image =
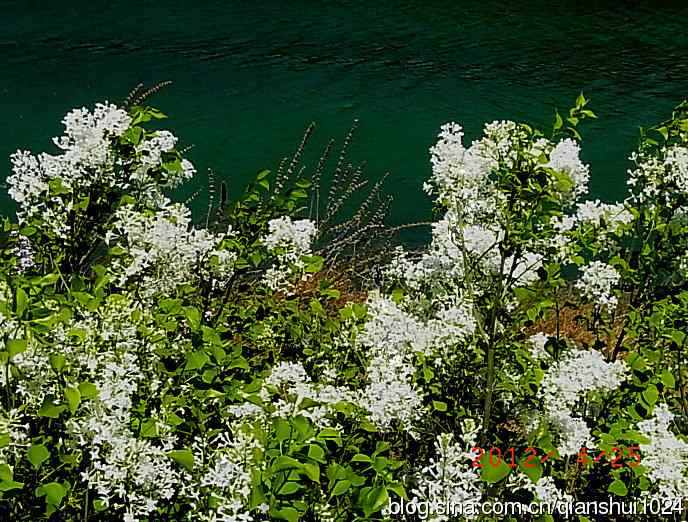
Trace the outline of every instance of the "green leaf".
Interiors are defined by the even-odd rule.
[[[309,447],[308,453],[308,457],[320,463],[324,464],[326,463],[325,454],[324,450],[320,446],[312,443]]]
[[[358,454],[354,455],[354,456],[351,460],[351,462],[358,462],[371,463],[372,459],[368,456],[364,454]]]
[[[527,456],[519,460],[518,464],[519,470],[525,474],[534,484],[542,477],[543,473],[543,468],[538,458],[532,458],[531,457],[529,461]]]
[[[369,516],[374,513],[387,506],[389,502],[389,496],[386,488],[380,486],[371,489],[366,496],[362,506],[366,515]]]
[[[320,256],[304,256],[304,260],[306,264],[305,272],[310,273],[316,273],[322,270],[324,265],[324,258]]]
[[[387,487],[388,491],[391,491],[397,495],[401,498],[408,499],[408,498],[407,494],[402,484],[397,483],[390,483],[392,484],[387,484]]]
[[[201,313],[197,308],[193,307],[184,307],[184,314],[191,329],[194,331],[198,330],[200,328],[201,318]]]
[[[41,444],[37,444],[30,447],[27,452],[27,458],[36,470],[40,468],[41,464],[51,456],[48,450],[45,445]]]
[[[83,382],[78,385],[78,388],[82,399],[87,400],[93,399],[98,396],[98,392],[97,388],[94,383],[87,382]]]
[[[78,388],[72,386],[68,386],[64,388],[64,395],[67,402],[70,410],[73,415],[76,411],[81,401],[81,394]]]
[[[106,510],[110,506],[106,502],[100,499],[94,499],[93,504],[94,510],[97,512],[101,512]]]
[[[659,393],[655,385],[650,384],[647,388],[642,394],[643,399],[651,406],[656,403],[659,396]]]
[[[27,347],[27,341],[24,339],[8,339],[6,342],[6,348],[9,354],[9,358],[11,359],[15,356],[25,351]]]
[[[67,492],[67,491],[62,485],[56,482],[51,482],[38,487],[35,491],[35,496],[40,497],[45,496],[47,503],[58,507]]]
[[[59,373],[64,367],[66,363],[66,359],[63,355],[59,354],[51,354],[49,359],[51,366],[55,371]]]
[[[28,297],[25,291],[21,288],[17,288],[16,295],[16,312],[17,316],[21,318],[26,310],[28,306]]]
[[[632,369],[638,371],[645,369],[647,365],[645,359],[639,354],[632,354],[626,359]]]
[[[288,469],[301,469],[302,465],[300,462],[293,458],[286,456],[280,456],[276,458],[271,467],[274,472],[281,471]]]
[[[3,480],[1,481],[0,482],[0,492],[4,492],[9,491],[15,489],[22,489],[24,485],[24,483],[18,482],[11,480]]]
[[[623,481],[616,479],[609,485],[608,490],[609,492],[619,496],[626,496],[628,492],[627,488]]]
[[[66,405],[59,403],[55,403],[53,398],[48,397],[44,401],[41,407],[38,411],[38,415],[43,417],[54,418],[58,418],[59,416],[67,407]]]
[[[275,440],[279,443],[283,442],[288,439],[291,435],[292,428],[289,422],[281,418],[277,418],[274,422],[275,436]]]
[[[129,143],[133,145],[137,145],[140,143],[143,133],[143,128],[136,126],[131,127],[121,135],[120,140],[126,143]]]
[[[193,370],[202,368],[206,364],[210,361],[209,357],[205,352],[201,351],[195,351],[187,354],[186,358],[187,360],[185,367],[185,370]]]
[[[280,489],[278,492],[279,495],[289,495],[294,493],[305,487],[300,484],[296,482],[286,482]]]
[[[433,400],[432,403],[435,410],[445,412],[443,411],[447,411],[447,405],[445,402],[441,401],[437,401]]]
[[[336,483],[333,488],[331,492],[331,496],[338,496],[343,494],[350,488],[352,484],[350,480],[341,480]]]
[[[330,440],[334,442],[340,447],[342,443],[341,436],[338,430],[330,427],[323,428],[318,434],[317,437],[318,440]]]
[[[8,464],[0,464],[0,480],[7,481],[12,480],[13,478],[13,474],[12,470]]]
[[[321,304],[317,299],[313,298],[312,298],[309,303],[310,309],[316,314],[321,316],[325,316],[326,315],[325,310]]]
[[[665,369],[662,373],[661,378],[662,383],[668,388],[671,389],[675,388],[675,383],[676,385],[675,379],[671,372]]]
[[[320,482],[320,469],[319,465],[312,463],[304,463],[303,466],[304,471],[308,478],[315,482]]]
[[[144,438],[153,438],[158,437],[159,433],[157,423],[154,419],[149,418],[144,420],[141,424],[140,429],[140,436]]]
[[[60,179],[53,179],[48,182],[49,191],[51,195],[55,196],[69,193],[69,189],[65,187]]]
[[[283,520],[287,520],[289,522],[298,522],[300,516],[299,512],[295,509],[291,507],[287,507],[277,510],[270,510],[270,516],[275,519]]]
[[[480,460],[482,465],[481,474],[481,480],[489,484],[491,484],[499,482],[508,476],[511,471],[511,469],[506,463],[504,459],[500,457],[498,465],[490,465],[488,452],[487,454],[486,452]]]
[[[571,126],[565,128],[570,132],[570,134],[573,136],[578,140],[580,141],[581,140],[581,136],[579,132],[573,127],[569,127]],[[571,120],[571,118],[568,118],[568,120]]]
[[[172,450],[166,454],[190,472],[192,472],[194,465],[194,458],[193,454],[190,450],[186,449],[180,450]]]
[[[555,120],[553,126],[553,127],[555,131],[561,129],[563,125],[563,120],[557,110],[555,113]]]

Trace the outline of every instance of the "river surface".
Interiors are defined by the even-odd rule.
[[[309,121],[319,124],[306,162],[314,163],[319,147],[330,137],[342,138],[355,118],[361,122],[351,153],[352,160],[367,160],[369,178],[390,171],[387,191],[394,195],[393,222],[426,219],[431,203],[420,188],[430,173],[428,150],[441,124],[452,119],[465,125],[468,139],[478,136],[484,122],[499,119],[525,120],[549,130],[554,108],[566,109],[582,90],[600,118],[583,128],[583,159],[591,164],[591,192],[605,201],[623,198],[628,156],[636,142],[639,125],[649,125],[668,116],[672,108],[688,94],[688,1],[492,1],[337,2],[329,1],[192,2],[140,1],[0,2],[0,173],[4,178],[9,170],[9,154],[18,148],[53,152],[50,137],[60,134],[62,115],[70,108],[104,100],[119,101],[138,83],[171,80],[175,83],[151,101],[172,117],[169,123],[185,144],[195,145],[190,154],[200,173],[186,193],[204,186],[206,168],[212,167],[235,195],[260,168],[274,168],[282,156],[293,150]],[[14,210],[3,189],[0,206],[5,214]],[[203,207],[203,194],[194,203],[196,211]]]

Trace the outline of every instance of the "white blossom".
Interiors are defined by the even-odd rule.
[[[288,215],[268,221],[269,232],[262,240],[265,245],[271,249],[280,248],[285,248],[293,255],[297,257],[310,252],[311,243],[315,236],[317,231],[315,225],[311,220],[305,219],[293,221]]]
[[[232,264],[233,258],[231,254],[221,254],[216,248],[222,237],[216,236],[205,230],[194,228],[191,223],[190,210],[182,205],[170,205],[151,216],[147,216],[128,207],[119,210],[114,227],[124,239],[128,252],[129,262],[123,266],[120,276],[120,285],[135,277],[142,277],[144,291],[146,295],[170,290],[181,284],[195,280],[197,268],[204,261],[208,261],[210,255],[220,258],[220,273],[228,274],[222,263]],[[107,239],[112,242],[113,236]]]
[[[554,478],[550,476],[546,476],[540,477],[535,483],[523,473],[519,473],[516,478],[513,485],[516,489],[529,491],[533,494],[535,502],[553,505],[557,503],[568,503],[574,500],[573,496],[561,490],[557,485]]]
[[[668,499],[683,498],[688,490],[688,442],[680,439],[670,431],[669,427],[674,418],[674,414],[670,411],[667,405],[662,403],[655,406],[652,417],[638,423],[638,428],[641,434],[650,441],[639,445],[642,458],[641,465],[648,469],[647,476],[658,488],[656,496],[661,499]]]
[[[436,457],[431,459],[428,465],[420,471],[416,486],[411,492],[414,498],[426,503],[430,509],[427,520],[434,522],[442,522],[452,520],[451,514],[446,512],[445,506],[455,506],[464,505],[464,514],[471,511],[465,509],[466,504],[478,505],[482,498],[481,484],[478,469],[470,465],[475,456],[471,451],[475,443],[475,432],[467,432],[460,441],[455,441],[453,433],[445,433],[438,435],[435,444]],[[480,510],[475,509],[476,516]]]
[[[536,360],[545,359],[549,357],[549,355],[545,348],[545,346],[549,338],[544,332],[539,332],[531,336],[528,340],[532,347],[531,352],[532,357]]]
[[[578,204],[576,218],[579,223],[590,223],[597,227],[602,226],[603,222],[613,228],[622,224],[628,224],[633,220],[633,216],[625,207],[624,203],[611,204],[603,203],[598,200],[588,201]]]
[[[580,146],[574,140],[567,138],[559,142],[550,153],[550,160],[545,166],[564,173],[570,177],[573,184],[573,196],[576,197],[588,193],[589,167],[581,162],[579,155],[580,153]]]
[[[593,261],[582,268],[582,274],[575,286],[580,290],[583,297],[594,302],[598,305],[612,310],[616,305],[618,301],[612,292],[618,284],[620,280],[620,276],[614,267],[600,261]]]
[[[629,373],[626,364],[620,360],[608,364],[599,352],[594,350],[575,350],[555,365],[544,375],[539,392],[547,418],[558,433],[560,442],[558,448],[560,455],[573,455],[583,446],[594,447],[589,428],[584,421],[573,414],[578,400],[585,399],[590,391],[610,392],[617,389]]]

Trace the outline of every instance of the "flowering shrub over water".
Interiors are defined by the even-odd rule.
[[[443,126],[431,151],[432,177],[425,185],[440,211],[427,248],[413,252],[399,246],[376,288],[363,288],[366,299],[352,299],[327,279],[332,267],[314,253],[320,225],[301,212],[310,182],[298,178],[279,200],[269,197],[270,175],[264,170],[238,202],[226,202],[221,221],[199,228],[185,204],[172,202],[168,191],[196,174],[172,133],[149,126],[166,115],[148,106],[118,107],[108,103],[70,112],[64,119],[65,135],[54,140],[58,155],[15,152],[7,185],[18,215],[2,224],[0,299],[0,518],[14,520],[350,521],[396,519],[386,508],[393,498],[429,504],[431,520],[453,520],[437,506],[503,500],[527,503],[579,498],[676,498],[688,491],[686,331],[688,256],[688,104],[679,105],[669,120],[643,132],[629,175],[629,198],[617,204],[586,200],[591,169],[580,158],[578,123],[594,115],[581,95],[565,120],[558,114],[550,137],[526,124],[504,121],[487,124],[481,137],[465,147],[463,130],[456,122]],[[626,458],[623,465],[587,456],[637,447],[640,461]],[[498,462],[478,448],[502,448]],[[531,460],[524,455],[538,451],[548,458]],[[573,310],[576,327],[565,321]]]

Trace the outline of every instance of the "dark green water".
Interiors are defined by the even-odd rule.
[[[237,191],[259,168],[276,166],[280,157],[293,149],[310,120],[319,124],[314,143],[322,145],[329,136],[343,136],[354,117],[362,123],[351,157],[369,160],[369,174],[392,173],[387,190],[395,195],[394,221],[426,218],[430,204],[420,188],[430,171],[427,151],[443,121],[457,120],[466,126],[470,139],[478,134],[484,121],[509,118],[529,121],[549,128],[554,106],[565,109],[582,89],[601,119],[584,128],[584,159],[592,165],[592,194],[606,200],[623,197],[627,157],[635,143],[638,126],[662,119],[688,92],[688,2],[599,1],[553,2],[532,1],[407,1],[398,3],[271,1],[255,2],[112,1],[108,2],[0,2],[0,157],[7,158],[14,149],[53,150],[49,138],[60,133],[60,119],[67,109],[103,100],[120,101],[136,83],[171,79],[175,84],[153,101],[173,118],[170,124],[185,143],[196,145],[190,156],[202,175],[211,165]],[[13,209],[3,191],[0,204],[7,213]],[[1,171],[6,176],[10,162],[5,158]]]

